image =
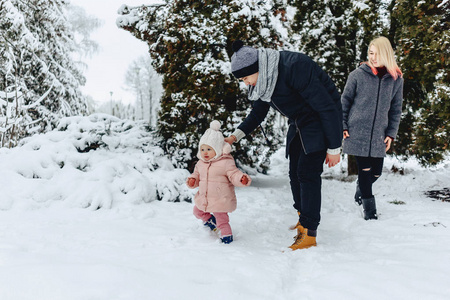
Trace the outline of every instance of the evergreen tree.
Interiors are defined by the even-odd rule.
[[[209,123],[214,119],[222,121],[225,134],[229,134],[250,109],[245,90],[231,74],[230,61],[232,53],[231,45],[235,39],[242,39],[247,45],[277,48],[283,46],[284,36],[276,30],[281,28],[286,20],[285,9],[279,0],[261,1],[222,1],[204,0],[200,1],[182,0],[166,0],[164,4],[131,8],[123,6],[121,10],[122,17],[118,19],[119,26],[133,33],[136,37],[149,43],[154,68],[163,76],[164,93],[161,100],[161,108],[158,124],[159,132],[164,138],[164,147],[167,153],[173,157],[174,165],[191,168],[195,157],[200,136],[209,127]],[[237,145],[236,157],[245,164],[254,164],[265,147],[260,145],[265,143],[260,134],[254,134]],[[266,154],[270,155],[275,149],[275,145],[281,144],[282,136],[272,136],[273,145]],[[266,126],[270,132],[271,122],[267,122]]]
[[[394,153],[404,155],[415,155],[424,164],[434,164],[442,160],[444,152],[449,150],[450,133],[449,88],[449,51],[450,3],[445,0],[394,0],[388,1],[376,0],[310,1],[293,0],[289,2],[297,9],[293,25],[296,43],[300,49],[317,61],[330,75],[337,85],[342,90],[349,72],[353,70],[359,62],[367,60],[367,48],[370,40],[379,35],[388,36],[392,43],[405,78],[404,91],[404,109],[397,140],[392,148]],[[342,36],[345,41],[345,47],[339,47],[342,43]],[[348,69],[340,68],[343,63]]]
[[[384,0],[353,0],[354,9],[354,13],[353,17],[357,19],[358,21],[359,32],[357,36],[357,44],[359,57],[358,58],[359,62],[363,62],[368,60],[368,47],[370,42],[375,38],[381,35],[386,36],[388,35],[388,31],[390,27],[389,18],[389,11]]]
[[[73,39],[74,32],[67,18],[67,2],[63,0],[31,0],[26,2],[17,0],[1,0],[0,5],[0,93],[1,113],[0,122],[5,129],[2,133],[1,144],[12,146],[22,137],[33,133],[53,129],[60,117],[87,113],[86,101],[79,88],[85,81],[80,68],[72,58],[72,54],[78,50]]]
[[[383,9],[381,0],[333,0],[325,1],[303,0],[293,0],[289,2],[296,10],[292,28],[295,34],[294,39],[298,49],[312,58],[328,73],[338,88],[342,92],[345,86],[349,73],[358,67],[360,63],[367,60],[367,51],[368,45],[372,39],[383,31],[384,27],[380,19],[380,15]],[[353,157],[349,155],[348,174],[357,174],[356,162]]]
[[[450,107],[449,103],[450,79],[450,6],[449,1],[443,0],[403,0],[392,3],[392,19],[396,27],[392,31],[397,42],[397,52],[404,75],[405,80],[404,95],[404,109],[405,113],[401,122],[399,142],[396,143],[396,152],[402,154],[408,153],[416,156],[424,164],[435,164],[443,159],[443,154],[449,150],[450,132]]]
[[[359,66],[360,62],[367,60],[367,50],[368,44],[373,37],[380,34],[385,27],[381,23],[379,15],[382,8],[381,0],[334,0],[324,1],[302,0],[291,0],[290,3],[296,10],[292,29],[295,34],[294,39],[298,49],[309,56],[325,69],[341,92],[344,88],[348,74]]]
[[[292,5],[297,9],[292,26],[293,31],[299,36],[297,43],[299,50],[305,53],[323,67],[333,80],[340,91],[342,91],[345,85],[347,75],[356,67],[358,62],[357,51],[357,38],[358,28],[355,18],[351,18],[352,10],[352,0],[346,0],[316,1],[310,0],[293,0]]]

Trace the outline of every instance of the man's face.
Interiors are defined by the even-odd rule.
[[[259,72],[258,72],[251,75],[243,77],[238,79],[241,80],[245,83],[246,86],[252,85],[250,86],[255,86],[257,82]]]

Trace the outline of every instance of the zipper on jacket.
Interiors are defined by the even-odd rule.
[[[208,195],[209,175],[209,171],[211,164],[211,162],[209,161],[205,163],[209,164],[208,165],[206,175],[206,183],[205,198],[206,202],[205,209],[206,211],[209,203],[207,195]]]
[[[307,154],[303,141],[300,130],[297,125],[297,119],[295,119],[294,122],[296,127],[296,131],[297,131],[300,138],[301,144],[305,154]],[[279,112],[285,117],[289,119],[279,108],[273,101],[271,101],[272,103]]]
[[[296,127],[296,131],[297,131],[300,138],[301,144],[305,154],[306,156],[307,152],[305,148],[301,134],[301,132],[299,128],[298,129],[297,120],[296,118],[294,121]],[[275,101],[271,101],[272,103],[279,112],[285,117],[289,119],[279,108],[274,102]]]
[[[382,78],[379,78],[379,82],[377,96],[377,98],[375,112],[372,127],[370,142],[369,147],[369,158],[371,155],[371,151],[373,136],[375,123],[376,121],[378,105],[379,101],[379,97],[381,85]]]
[[[276,108],[284,117],[288,118],[279,108],[274,102],[275,101],[271,101],[271,102]]]
[[[301,132],[299,128],[298,127],[297,123],[297,119],[294,120],[296,128],[296,132],[298,133],[301,143],[302,147],[306,156],[307,152],[305,148],[301,134]]]

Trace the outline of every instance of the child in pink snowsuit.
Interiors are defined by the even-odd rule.
[[[237,204],[236,195],[234,190],[234,186],[249,186],[251,182],[251,178],[242,172],[236,167],[234,159],[230,154],[231,150],[231,146],[225,142],[222,134],[219,130],[221,125],[218,121],[212,121],[209,128],[201,138],[199,144],[199,151],[197,155],[199,159],[192,174],[188,177],[187,182],[188,187],[193,188],[200,187],[194,198],[195,204],[193,212],[196,217],[204,221],[204,225],[214,231],[218,228],[221,234],[221,241],[226,244],[232,243],[233,239],[232,232],[229,222],[228,212],[235,211]]]

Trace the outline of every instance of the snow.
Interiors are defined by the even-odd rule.
[[[189,198],[192,194],[183,184],[188,174],[186,170],[174,169],[170,161],[159,147],[155,146],[157,140],[154,135],[146,130],[145,123],[128,121],[102,114],[95,114],[88,117],[73,117],[61,119],[57,129],[44,135],[35,135],[25,140],[21,147],[10,149],[4,148],[0,149],[0,180],[3,184],[3,196],[0,200],[0,209],[10,209],[16,206],[35,207],[47,207],[56,201],[63,202],[65,206],[87,208],[94,210],[116,206],[123,202],[129,203],[150,202],[157,198],[166,201],[176,201]],[[30,187],[24,190],[23,186]]]
[[[271,159],[271,169],[267,175],[253,175],[252,187],[237,188],[238,209],[229,216],[235,239],[231,245],[221,244],[216,234],[209,231],[192,214],[193,204],[185,201],[173,202],[176,197],[168,197],[158,202],[148,189],[166,190],[165,195],[192,193],[185,190],[184,181],[188,174],[185,170],[174,169],[155,144],[152,134],[146,131],[141,123],[120,120],[106,115],[95,115],[88,117],[75,117],[64,119],[57,130],[29,138],[17,148],[0,150],[0,178],[2,193],[0,201],[0,300],[45,299],[85,300],[118,299],[364,299],[449,299],[450,228],[450,203],[432,200],[424,195],[425,190],[447,188],[450,181],[450,163],[448,159],[437,167],[423,169],[414,159],[405,162],[392,158],[386,159],[383,175],[375,184],[375,195],[380,216],[378,221],[365,221],[353,201],[355,178],[345,175],[346,160],[333,169],[324,168],[322,219],[318,232],[318,247],[292,252],[288,248],[295,233],[287,229],[296,222],[296,213],[292,207],[284,149],[280,149]],[[96,150],[81,152],[75,150],[96,143],[100,145]],[[406,175],[390,171],[393,165]],[[394,205],[392,201],[404,201],[405,205]]]
[[[370,9],[370,8],[365,2],[355,1],[354,2],[354,8],[357,9],[361,10],[361,11]]]
[[[448,0],[443,0],[438,6],[439,8],[444,7],[445,7],[445,6],[448,2]]]

